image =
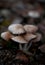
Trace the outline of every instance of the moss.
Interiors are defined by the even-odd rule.
[[[7,26],[11,24],[12,23],[8,20],[4,20],[2,24],[2,26]]]

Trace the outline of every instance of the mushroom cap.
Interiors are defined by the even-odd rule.
[[[41,45],[38,49],[40,49],[42,53],[43,51],[45,54],[45,44]]]
[[[26,32],[31,33],[35,33],[38,29],[38,27],[34,25],[25,25],[24,28]]]
[[[32,17],[33,18],[39,18],[40,17],[40,13],[36,11],[30,11],[29,13],[28,11],[28,16]]]
[[[21,36],[17,36],[13,37],[10,39],[21,44],[28,43],[25,39],[24,41],[24,38]]]
[[[27,57],[23,54],[18,55],[17,53],[17,56],[15,58],[17,61],[19,59],[23,61],[28,62],[28,57]]]
[[[28,43],[29,41],[36,38],[36,35],[28,33],[23,36],[26,41],[27,39]]]
[[[25,33],[25,31],[22,25],[20,24],[11,24],[8,28],[9,31],[13,34],[21,34]]]
[[[1,38],[7,41],[14,35],[9,34],[11,33],[7,31],[8,32],[5,32],[1,33]]]
[[[37,42],[41,40],[42,39],[42,35],[40,33],[36,33],[36,37],[37,36],[33,41],[33,42]]]

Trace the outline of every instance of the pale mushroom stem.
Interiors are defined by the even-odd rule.
[[[20,45],[19,43],[19,49],[22,50],[23,50],[21,43]]]
[[[28,47],[27,45],[29,44],[25,44],[23,48],[21,43],[20,45],[19,43],[19,49],[23,51],[25,53],[29,55],[33,55],[29,52],[28,53],[29,47],[30,49],[32,42],[31,45],[30,43]],[[24,47],[25,47],[25,48],[24,49]]]
[[[25,44],[23,48],[23,49],[27,49],[28,44]]]
[[[31,55],[33,54],[27,51],[25,51],[23,52],[29,55]]]
[[[22,47],[22,44],[19,44],[19,49],[24,51],[28,51],[32,44],[32,40],[28,46],[28,44],[24,44],[24,47]]]
[[[31,41],[28,46],[27,49],[28,51],[30,47],[31,47],[32,43],[32,42],[33,41]]]

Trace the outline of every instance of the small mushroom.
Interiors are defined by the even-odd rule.
[[[33,18],[39,18],[40,17],[40,13],[37,11],[30,11],[29,13],[28,11],[28,16],[29,16]]]
[[[24,43],[24,46],[27,42],[28,43],[22,36],[14,36],[16,37],[12,37],[11,40],[19,44],[19,49],[22,50],[23,50],[22,44],[23,45]]]
[[[28,33],[23,36],[26,41],[27,39],[28,43],[29,44],[25,44],[24,49],[30,50],[28,49],[31,47],[33,39],[35,39],[37,36],[33,34],[29,33]]]
[[[36,33],[36,37],[37,36],[33,41],[33,42],[37,42],[41,40],[42,39],[42,35],[40,33]]]
[[[26,32],[31,33],[35,33],[38,29],[38,27],[34,25],[25,25],[24,28]]]
[[[1,33],[1,38],[7,41],[12,37],[14,36],[9,33],[11,32],[6,31],[8,32],[5,32]]]
[[[17,54],[15,58],[15,60],[20,60],[27,63],[29,61],[28,57],[25,56],[27,55],[21,54]]]
[[[45,44],[41,45],[38,49],[42,50],[41,51],[41,52],[45,53]]]
[[[11,24],[8,28],[9,31],[13,34],[21,34],[25,33],[25,31],[22,25],[20,24]]]
[[[15,42],[19,43],[19,49],[26,53],[27,54],[31,55],[30,54],[30,52],[28,52],[29,49],[32,43],[33,42],[31,40],[36,38],[36,35],[30,34],[30,37],[28,33],[26,37],[26,35],[24,36],[16,36],[11,38],[11,40],[13,40]],[[29,42],[30,40],[31,42],[30,43]],[[29,44],[29,45],[28,46],[28,42]],[[28,38],[27,39],[27,37],[28,37]],[[29,40],[28,41],[28,39],[29,39]]]

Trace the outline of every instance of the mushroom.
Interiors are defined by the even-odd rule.
[[[15,58],[15,60],[20,60],[26,63],[29,61],[28,57],[26,57],[26,55],[22,53],[18,53]]]
[[[35,33],[38,29],[38,27],[34,25],[24,25],[24,28],[27,33]]]
[[[40,17],[40,13],[37,11],[30,11],[29,13],[28,11],[28,16],[29,16],[33,18],[39,18]]]
[[[13,34],[21,34],[25,33],[25,31],[22,25],[20,24],[11,24],[8,28],[9,31]]]
[[[38,49],[42,50],[41,51],[41,52],[45,53],[45,44],[41,45]]]
[[[37,36],[33,41],[33,42],[37,42],[41,40],[42,39],[42,35],[40,33],[36,33],[36,37]]]
[[[29,59],[28,55],[27,55],[22,51],[18,51],[16,54],[15,60],[16,62],[15,61],[16,65],[20,64],[18,65],[24,65],[22,64],[27,65],[28,64],[30,60]]]
[[[9,33],[11,32],[6,31],[8,32],[5,32],[1,33],[1,38],[7,41],[12,37],[14,36]]]
[[[12,37],[11,40],[15,42],[19,43],[19,49],[22,50],[23,50],[22,46],[24,43],[24,46],[27,42],[28,43],[22,36],[14,36],[16,37]]]
[[[37,36],[33,34],[29,33],[27,33],[23,36],[24,38],[24,39],[28,41],[28,42],[29,43],[24,45],[24,49],[28,51],[32,44],[33,38],[34,40]],[[29,55],[29,52],[28,53]]]
[[[32,43],[33,42],[31,40],[36,38],[36,35],[30,34],[30,37],[29,35],[25,36],[27,35],[23,36],[16,36],[11,38],[11,40],[13,40],[15,42],[19,43],[19,49],[23,51],[24,53],[29,54],[31,53],[27,51],[29,50],[29,49]],[[30,43],[29,42],[30,40],[31,42]],[[29,44],[29,45],[28,46],[28,42]],[[28,37],[28,38],[27,39],[27,37]],[[28,39],[29,39],[29,40],[28,41]]]

